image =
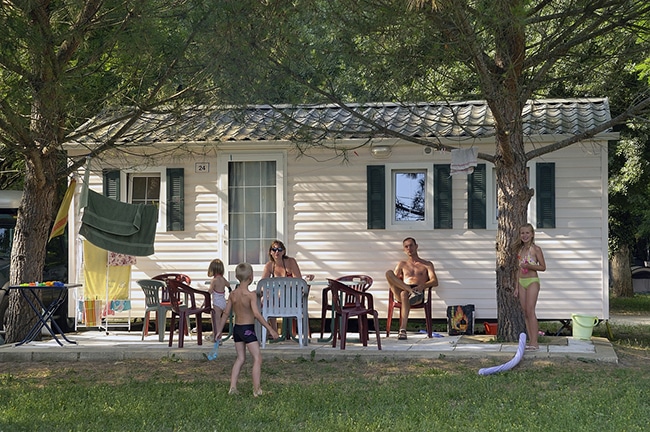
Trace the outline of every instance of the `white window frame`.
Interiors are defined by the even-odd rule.
[[[434,207],[433,184],[433,164],[429,163],[425,164],[411,163],[397,163],[393,164],[386,164],[385,178],[387,195],[385,211],[386,217],[386,230],[432,230],[434,225]],[[411,171],[416,171],[426,171],[425,198],[425,219],[422,221],[395,221],[395,208],[396,194],[394,176],[394,172]]]
[[[160,175],[160,190],[159,209],[158,220],[156,228],[156,232],[166,232],[167,196],[166,172],[166,167],[156,166],[158,167],[148,167],[142,170],[133,169],[120,171],[120,196],[126,197],[124,202],[131,203],[131,180],[135,174],[135,176],[151,176]]]

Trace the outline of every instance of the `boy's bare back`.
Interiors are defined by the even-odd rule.
[[[241,284],[230,294],[229,298],[235,315],[235,324],[239,325],[254,324],[255,318],[261,319],[258,309],[256,299],[256,294],[248,290],[248,284]]]

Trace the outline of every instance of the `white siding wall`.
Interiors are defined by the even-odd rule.
[[[397,261],[404,258],[400,241],[407,236],[415,236],[420,246],[420,256],[433,261],[440,281],[434,306],[434,317],[443,318],[447,305],[476,304],[478,319],[496,318],[495,257],[495,229],[467,231],[467,181],[463,176],[453,178],[454,229],[426,231],[366,230],[366,164],[410,162],[427,158],[433,163],[449,163],[451,154],[436,152],[431,156],[423,156],[421,148],[400,145],[400,151],[394,151],[389,160],[373,160],[363,149],[345,165],[335,161],[316,165],[289,162],[288,188],[289,230],[288,247],[298,260],[304,273],[314,273],[320,278],[356,273],[367,273],[375,279],[372,290],[383,315],[387,309],[388,288],[384,278],[385,271],[394,267]],[[541,319],[569,319],[572,313],[586,313],[608,318],[606,259],[606,195],[604,174],[606,170],[605,148],[594,146],[574,146],[546,156],[538,162],[556,162],[556,204],[557,229],[537,230],[537,243],[544,249],[548,270],[541,275],[542,284],[537,313]],[[480,149],[489,153],[490,146]]]
[[[303,273],[314,273],[317,280],[349,274],[367,274],[374,278],[372,292],[381,317],[386,317],[388,290],[383,274],[404,257],[401,246],[402,239],[410,235],[418,240],[421,257],[434,261],[440,285],[435,291],[434,318],[443,318],[448,305],[476,304],[477,319],[496,319],[495,256],[495,229],[467,231],[467,185],[465,176],[453,177],[453,209],[454,229],[417,231],[409,230],[368,230],[366,216],[366,168],[368,164],[425,162],[430,163],[450,163],[450,154],[438,152],[425,156],[421,147],[400,142],[388,160],[373,159],[366,147],[351,153],[349,161],[329,160],[332,155],[325,153],[309,153],[316,158],[305,157],[297,158],[290,150],[287,155],[286,206],[287,235],[282,238],[290,255],[297,259]],[[543,248],[548,270],[541,274],[542,287],[537,308],[539,319],[570,319],[572,313],[584,313],[608,319],[606,150],[604,145],[573,145],[532,162],[556,162],[556,229],[538,229],[536,236],[537,243]],[[134,280],[165,272],[182,272],[191,276],[197,287],[207,279],[207,265],[214,257],[223,257],[223,222],[218,219],[221,192],[217,189],[216,156],[200,160],[210,162],[211,172],[198,174],[194,172],[195,159],[170,161],[168,167],[185,167],[185,232],[157,233],[154,256],[138,257],[138,263],[133,270],[132,296],[134,305],[132,316],[142,316],[143,296]],[[310,317],[320,317],[321,286],[313,286],[310,298]],[[90,185],[101,192],[101,177],[94,176]],[[491,154],[495,145],[486,143],[479,150]],[[266,153],[272,150],[273,143],[260,143]],[[423,317],[422,311],[414,310],[412,317]]]

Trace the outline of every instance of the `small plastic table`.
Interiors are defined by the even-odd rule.
[[[41,329],[45,327],[57,343],[61,346],[63,345],[56,333],[58,332],[65,341],[71,344],[77,343],[68,339],[65,335],[63,331],[53,318],[54,313],[66,300],[67,289],[82,286],[79,284],[69,284],[57,283],[52,285],[15,285],[9,286],[9,289],[14,289],[19,291],[21,295],[27,302],[35,313],[38,319],[32,328],[24,338],[16,346],[29,343],[35,340]],[[50,304],[46,306],[38,295],[37,290],[46,291],[44,290],[52,291],[54,299]]]

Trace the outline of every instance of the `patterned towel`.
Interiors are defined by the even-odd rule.
[[[102,304],[101,300],[85,300],[84,305],[83,322],[89,327],[94,327],[98,326],[101,321],[101,314]]]

